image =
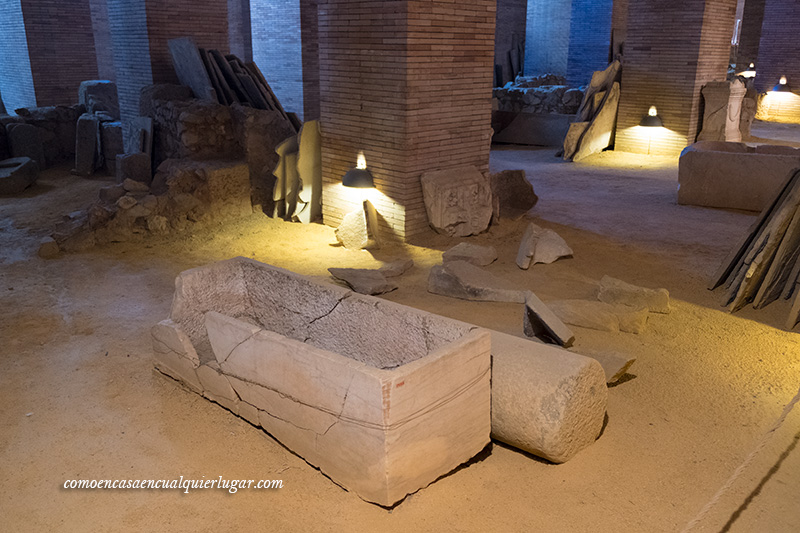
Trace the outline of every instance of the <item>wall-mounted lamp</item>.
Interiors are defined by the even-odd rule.
[[[792,92],[787,80],[786,76],[781,76],[779,82],[772,88],[771,92]]]
[[[374,179],[372,174],[367,168],[364,154],[361,151],[358,155],[356,167],[352,168],[343,176],[342,181],[343,186],[354,188],[374,188]]]
[[[648,114],[644,115],[640,123],[640,126],[647,127],[663,127],[663,123],[660,117],[658,116],[656,107],[652,105],[649,109]]]
[[[750,63],[747,69],[740,73],[739,75],[742,77],[747,78],[751,78],[755,77],[756,73],[754,63]]]

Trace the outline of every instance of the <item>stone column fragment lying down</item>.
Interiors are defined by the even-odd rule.
[[[515,447],[556,463],[563,463],[596,440],[602,430],[607,404],[607,390],[605,374],[601,365],[595,360],[563,349],[492,331],[492,437]]]
[[[177,278],[171,317],[153,328],[155,367],[263,429],[342,486],[369,501],[389,507],[467,461],[490,442],[490,336],[487,330],[331,285],[323,285],[287,271],[242,257],[182,272]]]

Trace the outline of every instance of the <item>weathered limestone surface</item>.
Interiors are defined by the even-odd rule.
[[[397,259],[399,260],[392,261],[385,264],[378,269],[385,277],[396,277],[401,275],[411,268],[414,265],[413,260],[409,259]]]
[[[516,260],[517,265],[522,269],[527,270],[531,264],[543,263],[544,264],[550,264],[560,258],[574,255],[573,251],[567,244],[557,233],[550,229],[544,229],[531,222],[527,227],[521,241]]]
[[[354,291],[362,294],[377,295],[389,292],[397,289],[397,285],[393,282],[387,281],[386,277],[378,270],[347,268],[329,268],[328,270],[333,277],[346,283]]]
[[[702,141],[686,147],[681,154],[679,161],[679,179],[678,204],[761,211],[772,201],[790,172],[800,166],[800,149],[781,146],[760,145],[753,148],[740,143]]]
[[[454,261],[466,261],[478,266],[485,266],[491,264],[498,258],[498,254],[495,248],[490,246],[483,246],[462,242],[444,252],[442,258],[443,262]]]
[[[7,195],[18,194],[36,182],[38,178],[39,172],[37,163],[27,157],[18,157],[0,161],[0,195]]]
[[[607,391],[605,374],[600,364],[595,360],[559,348],[492,331],[492,437],[515,447],[556,463],[563,463],[594,442],[602,430],[607,402]]]
[[[322,216],[322,171],[321,148],[321,133],[319,121],[313,120],[304,123],[298,134],[298,143],[297,170],[299,175],[300,187],[298,194],[298,210],[295,215],[296,219],[303,223],[309,223],[318,219]]]
[[[577,150],[572,158],[573,161],[579,161],[593,154],[598,153],[610,146],[616,123],[617,110],[619,102],[620,88],[619,83],[615,82],[603,102],[601,108],[585,131],[580,140]]]
[[[148,117],[134,117],[124,122],[124,142],[123,144],[124,148],[123,153],[127,154],[140,153],[145,153],[152,156],[153,140],[153,120]]]
[[[704,102],[704,113],[702,125],[702,130],[697,136],[697,141],[717,141],[740,142],[742,138],[740,127],[740,117],[742,109],[742,102],[746,92],[746,88],[743,82],[738,78],[731,81],[708,82],[701,90]]]
[[[457,260],[434,266],[430,272],[428,282],[428,292],[462,299],[480,301],[514,302],[521,303],[525,301],[525,291],[517,289],[504,280],[473,264],[462,260]]]
[[[182,37],[169,40],[168,45],[176,73],[182,85],[190,87],[196,98],[203,100],[209,100],[216,103],[218,99],[198,50],[197,46],[191,37]]]
[[[435,231],[449,236],[462,237],[481,233],[488,228],[492,215],[492,193],[489,183],[475,166],[466,166],[423,174],[421,180],[423,195],[429,222]]]
[[[572,345],[575,339],[574,335],[570,329],[564,324],[560,318],[531,291],[525,292],[525,304],[523,308],[523,331],[526,336],[531,337],[538,337],[549,342],[568,347]]]
[[[527,179],[524,170],[505,170],[490,175],[490,180],[492,195],[493,216],[495,220],[501,218],[516,218],[525,214],[539,201],[533,187]]]
[[[363,209],[357,209],[349,213],[344,216],[340,225],[335,231],[335,235],[338,241],[346,248],[350,250],[358,250],[366,247],[369,242],[369,235],[365,210]]]
[[[563,142],[563,160],[569,160],[575,154],[578,148],[580,141],[590,124],[588,121],[582,121],[580,122],[572,122],[570,125]]]
[[[241,257],[183,272],[177,279],[171,319],[160,323],[153,331],[156,366],[193,389],[259,425],[342,486],[366,500],[389,507],[469,459],[490,441],[490,335],[480,328],[310,280],[287,271]]]
[[[636,358],[615,352],[602,352],[591,350],[590,351],[582,350],[581,355],[594,359],[600,363],[606,376],[606,384],[613,384],[620,380],[627,372],[636,360]]]
[[[606,275],[601,280],[599,285],[598,300],[611,304],[617,304],[639,308],[645,308],[651,312],[667,314],[670,312],[669,299],[669,292],[665,289],[651,289],[633,285]]]
[[[549,308],[564,322],[568,324],[601,331],[616,332],[620,331],[637,334],[642,332],[645,328],[648,316],[647,308],[635,308],[624,305],[614,305],[601,301],[593,301],[574,299],[566,300],[552,301],[548,303]]]
[[[78,97],[79,104],[84,105],[88,113],[104,112],[109,114],[113,119],[118,120],[120,117],[120,112],[118,100],[117,88],[116,84],[108,80],[88,80],[80,83]]]

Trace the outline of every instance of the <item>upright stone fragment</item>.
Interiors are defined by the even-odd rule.
[[[608,395],[604,370],[597,361],[565,350],[493,331],[492,336],[492,437],[522,450],[556,463],[566,462],[595,441],[602,430]]]
[[[740,128],[740,118],[743,99],[747,90],[743,82],[738,78],[731,81],[719,81],[707,83],[701,90],[704,103],[704,113],[701,132],[697,135],[697,141],[709,141],[740,142],[742,138]]]
[[[77,175],[84,176],[89,176],[93,174],[96,168],[98,151],[98,142],[100,130],[100,123],[97,117],[93,114],[85,113],[79,117],[77,124],[75,152],[75,166],[74,171]]]
[[[478,266],[485,266],[494,262],[498,256],[497,250],[491,246],[483,246],[462,242],[444,252],[442,258],[443,262],[454,261],[466,261]]]
[[[670,312],[669,299],[669,292],[665,289],[651,289],[633,285],[606,275],[601,279],[597,296],[599,301],[611,304],[618,304],[638,308],[646,308],[651,312],[667,314]]]
[[[528,212],[539,201],[531,183],[527,180],[525,170],[505,170],[491,175],[490,180],[492,195],[493,215],[495,219],[504,218],[517,218]]]
[[[460,261],[452,261],[432,267],[428,281],[428,292],[467,300],[484,301],[509,302],[521,303],[525,301],[525,291],[518,290],[504,280],[493,275],[487,271],[468,262],[459,260]]]
[[[110,175],[114,175],[116,170],[116,156],[124,152],[123,143],[123,134],[121,122],[106,122],[101,124],[101,149],[104,168],[105,172]]]
[[[335,231],[335,235],[338,241],[346,248],[350,250],[359,250],[364,248],[369,244],[369,239],[366,215],[364,209],[357,209],[344,216],[340,225]]]
[[[573,255],[573,251],[561,237],[551,229],[544,229],[531,222],[523,235],[517,256],[516,263],[522,269],[527,270],[531,264],[541,263],[548,264],[553,262],[560,258]]]
[[[9,195],[18,194],[36,182],[39,172],[38,166],[34,161],[27,157],[18,157],[4,160],[0,162],[0,195]]]
[[[421,179],[424,200],[429,222],[435,231],[449,236],[462,237],[481,233],[488,228],[492,215],[492,193],[488,182],[474,165],[426,173]]]
[[[85,106],[87,112],[92,114],[100,112],[106,112],[115,120],[120,119],[120,111],[118,99],[117,87],[115,83],[108,80],[87,80],[80,83],[78,98],[79,103]]]

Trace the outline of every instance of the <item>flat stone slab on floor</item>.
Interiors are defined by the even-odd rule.
[[[603,427],[608,395],[605,374],[600,364],[595,360],[563,349],[492,331],[492,437],[522,450],[556,463],[563,463],[588,446],[595,442]]]
[[[351,289],[360,294],[377,295],[386,293],[397,289],[397,285],[393,282],[387,281],[386,277],[378,270],[347,268],[329,268],[328,270],[333,277],[346,283]]]
[[[652,312],[666,314],[670,313],[669,298],[669,292],[665,289],[652,289],[636,286],[606,275],[601,279],[597,296],[598,300],[611,304],[625,305],[637,308],[645,308]]]
[[[497,250],[491,246],[483,246],[462,242],[444,252],[442,258],[443,262],[462,260],[478,266],[485,266],[494,262],[498,257]]]
[[[644,331],[648,317],[648,312],[646,308],[635,308],[618,304],[610,304],[605,302],[574,299],[553,301],[549,302],[548,306],[563,322],[575,326],[602,331],[615,332],[624,332],[637,334]]]
[[[434,266],[430,272],[428,282],[428,292],[467,300],[482,301],[509,302],[521,303],[525,301],[525,291],[518,290],[504,280],[477,266],[465,261],[457,260]]]

